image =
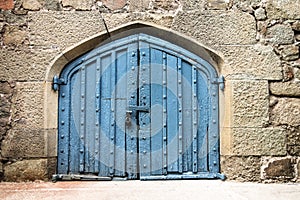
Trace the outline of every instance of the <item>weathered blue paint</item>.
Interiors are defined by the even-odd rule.
[[[92,51],[82,56],[71,63],[64,69],[59,78],[55,78],[54,90],[60,83],[59,98],[58,174],[92,174],[102,177],[125,177],[129,179],[158,179],[223,178],[219,173],[219,130],[218,85],[220,81],[214,68],[203,59],[177,46],[145,34],[138,34],[111,42]]]

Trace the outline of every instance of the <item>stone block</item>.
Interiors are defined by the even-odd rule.
[[[44,106],[44,83],[40,82],[18,82],[16,85],[16,93],[13,99],[12,118],[12,126],[17,129],[22,129],[26,128],[37,129],[44,127],[44,115],[43,110]]]
[[[291,81],[287,82],[271,82],[270,85],[270,90],[271,94],[273,94],[279,96],[297,97],[300,97],[300,83],[298,82],[294,82]]]
[[[292,179],[295,177],[294,162],[295,162],[294,159],[288,157],[284,157],[282,158],[265,158],[263,159],[262,174],[264,179]]]
[[[101,1],[105,6],[111,10],[117,10],[121,9],[126,5],[127,1],[128,0],[101,0]]]
[[[4,14],[5,20],[8,24],[13,25],[18,25],[19,27],[23,26],[21,27],[27,27],[27,21],[26,16],[22,15],[17,15],[13,13],[15,12],[5,12]]]
[[[268,0],[270,1],[266,1],[266,5],[267,15],[269,19],[300,19],[300,0]]]
[[[287,130],[287,150],[289,155],[296,156],[300,156],[300,127],[288,127]]]
[[[230,81],[232,89],[231,88],[232,93],[227,101],[231,101],[232,106],[230,115],[232,116],[232,123],[229,127],[263,127],[267,125],[269,120],[269,98],[268,81]]]
[[[71,7],[75,9],[76,10],[91,10],[93,4],[93,0],[62,0],[62,5],[65,7]]]
[[[42,6],[38,0],[23,0],[22,7],[23,5],[23,8],[28,10],[35,11],[39,10],[43,7]]]
[[[221,159],[221,172],[224,173],[229,180],[244,181],[260,181],[260,164],[261,160],[260,157],[251,156],[247,157],[227,156],[222,156]]]
[[[14,163],[10,164],[6,164],[4,170],[5,181],[17,182],[28,181],[42,180],[46,181],[47,179],[47,160],[45,159],[40,159],[38,160],[28,160],[18,161]]]
[[[255,18],[258,20],[265,20],[267,16],[266,15],[265,9],[261,7],[260,7],[254,11]]]
[[[205,10],[206,6],[206,0],[183,0],[181,1],[182,7],[182,8],[184,11],[187,10],[203,10],[201,11]]]
[[[151,6],[153,11],[163,12],[164,11],[174,11],[179,8],[180,4],[179,1],[175,0],[153,0]]]
[[[298,175],[297,179],[299,183],[300,181],[300,160],[299,158],[297,166]]]
[[[46,82],[45,85],[45,100],[47,103],[46,105],[45,103],[44,114],[44,122],[45,120],[44,127],[46,129],[55,129],[59,126],[57,125],[58,117],[58,92],[54,91],[52,88],[52,82]]]
[[[271,123],[278,126],[279,125],[299,126],[300,126],[300,117],[299,119],[300,111],[300,99],[298,98],[278,98],[278,103],[272,107],[270,114],[270,119]]]
[[[47,167],[48,179],[50,180],[52,179],[52,175],[57,174],[57,157],[48,157],[47,162]]]
[[[9,26],[4,26],[4,28],[3,41],[4,45],[13,45],[17,46],[23,44],[27,37],[27,35],[26,31],[22,30],[17,26],[11,26],[7,25]]]
[[[46,134],[45,138],[47,139],[46,144],[47,157],[56,157],[57,155],[57,145],[58,141],[57,134],[57,129],[47,129],[49,130],[45,130],[45,134]]]
[[[223,53],[225,60],[224,59],[225,64],[222,68],[222,74],[229,79],[252,79],[275,80],[282,80],[282,69],[280,60],[278,56],[274,52],[272,47],[258,44],[253,46],[238,46],[234,45],[224,46],[220,46],[215,49]]]
[[[109,29],[115,28],[117,27],[133,21],[142,21],[149,22],[153,23],[157,25],[160,25],[167,28],[171,28],[171,27],[173,20],[173,16],[169,15],[170,14],[164,15],[160,15],[145,13],[134,13],[130,14],[126,13],[121,13],[123,14],[103,14],[103,15],[106,20],[107,26],[108,24]]]
[[[230,4],[230,0],[207,0],[207,7],[210,9],[223,10],[221,9],[225,10],[229,8]]]
[[[2,154],[0,154],[4,157],[11,158],[20,158],[24,157],[29,158],[27,157],[34,158],[47,156],[45,154],[45,131],[41,129],[37,130],[23,129],[20,130],[12,129],[11,128],[2,142],[2,144],[1,148]]]
[[[299,47],[295,45],[288,45],[286,46],[282,46],[281,55],[283,60],[290,61],[297,60],[299,57]]]
[[[0,80],[5,81],[15,80],[22,81],[28,81],[32,80],[35,81],[40,80],[44,80],[45,76],[46,69],[49,64],[54,57],[55,52],[47,50],[35,49],[27,49],[21,48],[8,49],[10,48],[0,48]]]
[[[292,29],[296,31],[300,31],[300,21],[296,21],[292,23]]]
[[[243,12],[253,13],[254,9],[252,8],[256,8],[260,6],[261,2],[261,0],[232,0],[233,4],[234,9],[235,8],[238,8],[240,10],[245,11]]]
[[[10,10],[14,8],[14,0],[0,0],[0,9],[6,10]]]
[[[138,12],[142,11],[149,10],[150,6],[150,0],[129,0],[129,11],[134,12]]]
[[[266,40],[274,44],[292,44],[294,41],[294,32],[289,24],[277,24],[267,29],[266,34]]]
[[[272,155],[277,156],[282,155],[286,155],[286,134],[284,130],[276,128],[232,128],[232,151],[233,155],[240,155],[247,156],[254,155],[258,156],[263,155]]]
[[[106,30],[98,12],[99,11],[93,11],[89,12],[32,12],[28,14],[29,21],[28,26],[30,31],[29,35],[30,45],[38,47],[42,47],[48,51],[52,51],[61,52],[65,49],[79,42],[104,30]]]
[[[252,44],[256,43],[256,23],[254,17],[246,13],[238,11],[223,11],[208,10],[202,11],[180,12],[175,16],[174,21],[172,25],[172,29],[198,40],[198,41],[210,46],[226,45],[247,44]]]
[[[43,3],[43,8],[48,9],[46,10],[58,11],[62,10],[61,3],[60,5],[60,0],[44,0]]]

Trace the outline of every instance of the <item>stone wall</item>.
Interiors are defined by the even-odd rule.
[[[226,85],[225,91],[221,93],[223,100],[220,106],[222,110],[220,117],[221,137],[221,170],[230,180],[263,182],[284,181],[300,181],[300,62],[299,56],[300,28],[300,0],[14,0],[0,0],[0,106],[0,180],[15,181],[34,180],[38,179],[45,180],[55,172],[56,160],[56,107],[52,107],[53,119],[45,117],[45,99],[57,100],[46,97],[45,91],[49,85],[45,77],[55,58],[65,50],[85,39],[105,30],[101,15],[110,29],[137,20],[156,24],[180,33],[212,48],[223,56],[225,62],[219,66],[221,74],[225,75]],[[102,14],[97,11],[98,6]]]

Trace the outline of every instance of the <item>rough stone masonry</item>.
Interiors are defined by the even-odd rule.
[[[221,73],[225,76],[226,84],[224,95],[224,101],[220,106],[224,108],[224,114],[220,116],[221,158],[221,170],[230,180],[264,182],[300,182],[300,60],[299,56],[300,34],[300,0],[0,0],[0,150],[0,181],[23,181],[46,180],[56,171],[57,125],[50,126],[52,120],[44,116],[47,81],[45,75],[55,57],[72,46],[87,38],[105,30],[105,27],[97,9],[99,5],[102,16],[106,21],[109,29],[137,20],[156,24],[180,33],[199,42],[220,53],[225,61],[220,67]]]

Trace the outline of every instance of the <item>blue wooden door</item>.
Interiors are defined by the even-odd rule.
[[[66,83],[60,86],[59,105],[59,127],[58,174],[91,174],[107,177],[124,177],[128,179],[172,179],[195,178],[216,178],[219,174],[218,94],[218,86],[216,82],[217,74],[211,65],[197,56],[177,46],[145,34],[137,34],[110,43],[100,47],[82,56],[67,66],[60,76]]]

